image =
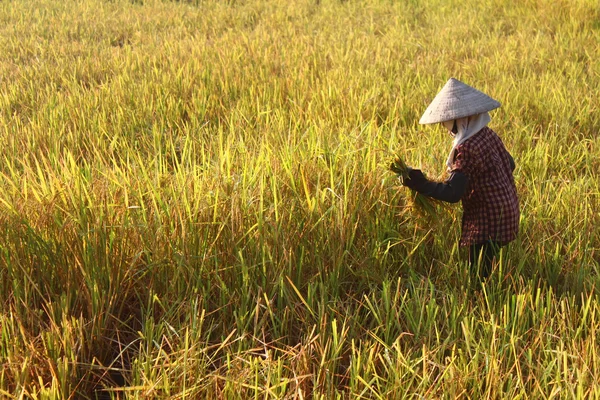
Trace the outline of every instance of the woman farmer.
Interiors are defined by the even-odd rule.
[[[491,119],[488,112],[499,107],[500,103],[483,93],[455,79],[451,78],[433,100],[420,119],[420,124],[430,124],[441,123],[454,138],[452,148],[446,162],[450,175],[444,183],[430,182],[419,169],[410,169],[407,178],[403,180],[404,185],[424,195],[450,203],[462,201],[463,210],[460,246],[469,248],[469,260],[472,272],[482,280],[488,277],[491,272],[493,261],[501,247],[514,240],[518,232],[519,218],[519,204],[513,176],[515,165],[513,158],[505,148],[499,136],[487,126]]]

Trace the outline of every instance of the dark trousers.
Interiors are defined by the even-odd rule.
[[[470,269],[472,277],[476,279],[476,281],[483,281],[491,274],[493,263],[497,256],[500,250],[500,243],[493,241],[486,241],[488,242],[471,245],[469,248],[469,259]]]

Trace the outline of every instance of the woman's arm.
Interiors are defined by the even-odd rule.
[[[458,170],[453,171],[450,176],[449,179],[442,183],[434,182],[427,180],[420,170],[411,170],[408,177],[404,180],[403,184],[408,187],[426,196],[450,203],[455,203],[459,201],[465,193],[468,182],[468,176]]]
[[[507,152],[509,159],[511,170],[511,171],[515,172],[514,171],[516,167],[515,161],[511,154],[507,151]]]

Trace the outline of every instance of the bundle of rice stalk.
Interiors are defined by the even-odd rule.
[[[439,200],[431,198],[413,190],[411,190],[408,196],[407,195],[409,208],[415,212],[420,217],[435,218],[438,205],[445,207],[443,202]],[[408,178],[410,169],[402,159],[398,157],[396,157],[390,166],[390,170],[403,179]]]

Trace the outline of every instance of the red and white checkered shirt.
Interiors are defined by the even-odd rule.
[[[477,133],[456,147],[451,171],[460,171],[468,177],[468,181],[465,193],[462,198],[463,211],[462,222],[461,246],[468,246],[486,242],[490,240],[498,242],[503,245],[515,239],[518,232],[520,215],[518,198],[511,167],[511,158],[497,134],[488,127],[484,127]]]

